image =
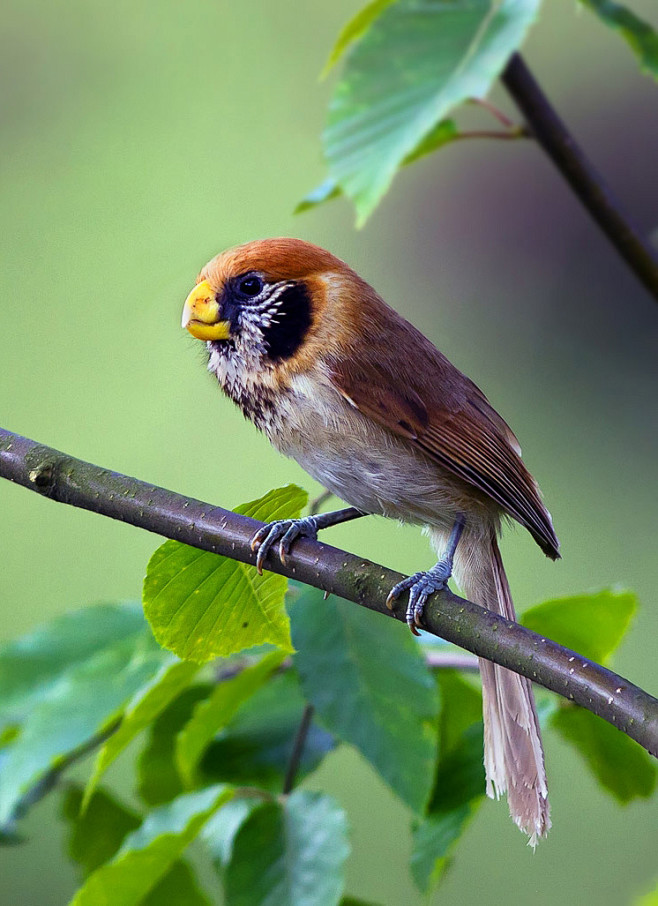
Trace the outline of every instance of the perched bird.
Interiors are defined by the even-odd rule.
[[[452,571],[467,598],[512,620],[516,617],[497,541],[503,517],[512,517],[527,528],[547,556],[557,560],[559,543],[535,482],[523,464],[515,436],[478,387],[449,362],[425,336],[387,305],[370,285],[331,253],[301,240],[281,238],[252,242],[221,253],[204,267],[184,306],[183,327],[208,345],[209,367],[223,390],[280,452],[295,459],[313,478],[352,507],[343,511],[268,525],[253,538],[260,569],[272,545],[279,542],[282,560],[299,534],[316,536],[317,529],[366,514],[377,514],[425,526],[441,560],[430,571],[416,574],[391,590],[390,602],[409,589],[407,620],[413,631],[422,623],[423,606],[428,595],[444,586]],[[506,791],[512,817],[534,844],[550,827],[544,757],[531,685],[527,679],[481,658],[487,791],[492,798]]]

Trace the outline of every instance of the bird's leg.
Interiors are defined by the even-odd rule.
[[[280,560],[284,563],[294,541],[301,536],[309,537],[316,540],[318,531],[325,528],[358,518],[367,514],[353,507],[318,515],[312,515],[297,519],[289,519],[271,522],[263,526],[254,536],[251,542],[251,548],[258,551],[256,565],[258,572],[262,574],[263,563],[273,545],[278,541]]]
[[[465,518],[463,514],[458,514],[453,525],[443,557],[429,570],[425,572],[418,572],[397,584],[391,589],[386,602],[388,607],[392,610],[396,599],[405,591],[409,590],[409,597],[406,615],[406,621],[413,634],[418,635],[417,627],[421,626],[424,607],[428,597],[433,593],[445,588],[452,573],[454,556],[465,525]]]

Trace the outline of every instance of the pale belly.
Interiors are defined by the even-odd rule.
[[[452,526],[463,496],[463,485],[431,460],[413,449],[408,441],[398,438],[351,407],[341,398],[328,409],[316,395],[312,406],[308,403],[286,408],[285,416],[267,432],[273,445],[284,454],[294,459],[315,479],[339,498],[363,511],[444,529]]]

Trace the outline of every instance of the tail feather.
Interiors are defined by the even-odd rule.
[[[529,844],[534,846],[539,838],[545,836],[551,825],[543,751],[537,714],[531,684],[528,679],[484,659],[479,660],[482,680],[485,754],[484,758],[488,796],[497,798],[506,792],[511,816],[520,829],[530,836]],[[464,535],[455,555],[455,577],[466,596],[474,602],[513,620],[516,616],[495,533],[493,530],[487,538]]]

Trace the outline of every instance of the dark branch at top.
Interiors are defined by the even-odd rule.
[[[574,192],[651,295],[658,301],[658,259],[647,242],[625,213],[607,185],[568,130],[552,106],[520,55],[514,53],[503,74],[502,81],[524,115],[532,133],[570,185]]]
[[[97,512],[173,539],[253,565],[256,557],[249,544],[260,522],[77,459],[0,428],[0,475],[54,500]],[[602,717],[640,743],[653,755],[658,755],[658,700],[613,672],[517,624],[446,591],[432,595],[425,612],[427,630],[432,633],[525,676]],[[402,577],[399,573],[325,544],[303,538],[297,541],[284,566],[274,554],[266,562],[268,568],[391,617],[385,603],[389,591]],[[403,604],[394,616],[404,622],[405,610]]]

